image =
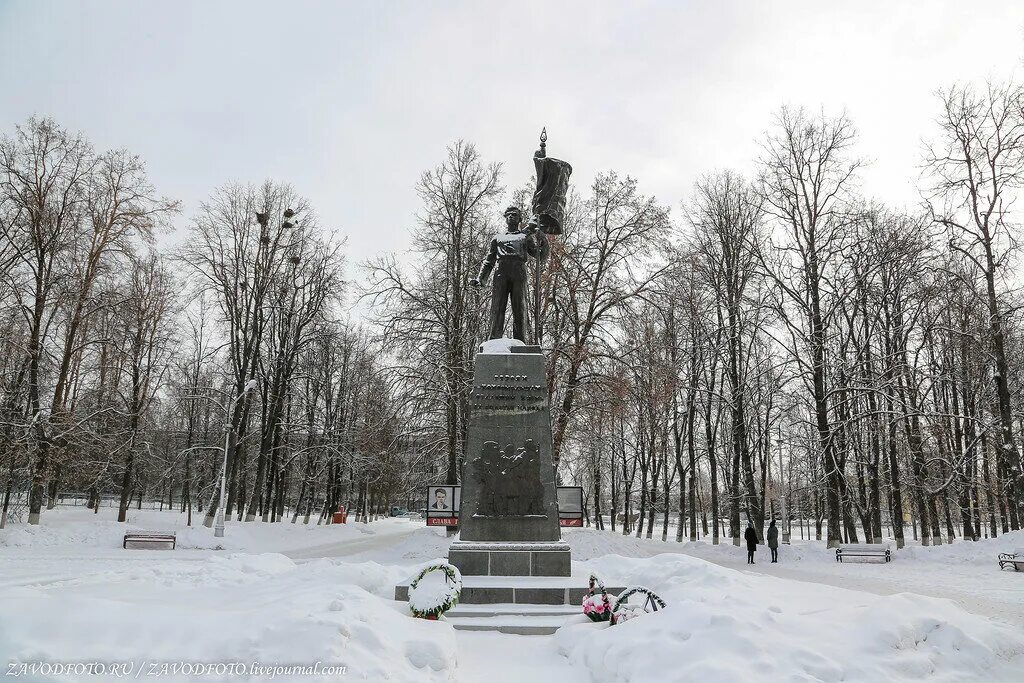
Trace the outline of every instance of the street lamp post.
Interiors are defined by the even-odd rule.
[[[232,431],[231,418],[237,402],[256,386],[257,382],[255,379],[250,379],[239,394],[229,404],[226,416],[227,420],[225,435],[224,453],[220,486],[220,497],[214,531],[214,537],[224,537],[225,526],[226,500],[225,490],[226,486],[226,472],[228,464],[228,457],[230,437]]]

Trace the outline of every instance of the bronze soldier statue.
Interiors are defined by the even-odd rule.
[[[531,223],[524,232],[521,227],[523,214],[517,206],[509,206],[504,213],[508,231],[491,240],[488,254],[481,267],[478,276],[470,281],[471,286],[482,287],[493,270],[494,274],[490,312],[490,339],[503,338],[507,305],[511,299],[513,322],[513,337],[525,343],[526,307],[528,272],[527,265],[529,258],[543,257],[547,249],[546,237],[539,232],[536,223]]]
[[[534,156],[537,179],[537,185],[532,204],[532,215],[526,230],[522,231],[523,213],[517,206],[510,206],[504,213],[508,230],[491,241],[489,251],[476,278],[469,281],[472,286],[482,287],[491,271],[495,271],[492,289],[489,340],[504,337],[505,316],[508,302],[511,298],[513,321],[513,338],[527,343],[525,328],[528,271],[527,264],[531,256],[542,263],[549,250],[546,234],[557,235],[562,234],[568,183],[573,168],[566,162],[546,156],[547,133],[545,128],[540,136],[540,147]],[[536,293],[534,316],[540,318],[539,289]],[[537,326],[535,343],[540,344],[540,323],[536,320]]]

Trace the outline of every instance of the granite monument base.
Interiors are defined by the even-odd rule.
[[[485,341],[475,359],[459,517],[459,535],[449,546],[448,561],[464,575],[459,606],[446,617],[455,628],[527,634],[550,633],[576,613],[587,590],[588,575],[572,576],[570,547],[561,538],[552,452],[550,413],[544,358],[541,349],[509,338]],[[407,600],[410,582],[396,585],[395,599]]]
[[[465,541],[457,540],[450,545],[448,556],[449,561],[465,576],[571,576],[570,547],[563,541],[514,543]]]
[[[462,593],[459,601],[459,605],[571,605],[577,614],[587,592],[589,574],[582,573],[563,577],[508,577],[464,576]],[[395,590],[395,600],[408,601],[410,578],[398,584]],[[625,583],[620,581],[612,581],[607,584],[607,591],[613,596],[623,592]]]

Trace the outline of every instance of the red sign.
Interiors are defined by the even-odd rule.
[[[583,527],[583,518],[561,518],[559,521],[561,527]]]
[[[458,526],[458,517],[428,517],[425,522],[429,526]]]

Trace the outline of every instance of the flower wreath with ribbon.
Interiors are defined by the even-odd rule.
[[[611,617],[612,608],[608,594],[604,584],[595,574],[591,574],[589,578],[589,586],[588,591],[584,598],[582,603],[583,611],[592,621],[599,622],[608,621]]]
[[[461,574],[457,568],[446,562],[438,562],[427,565],[411,583],[409,589],[409,606],[412,613],[415,617],[433,620],[437,620],[440,616],[457,605],[461,594],[462,586],[462,579]],[[434,572],[442,572],[445,578],[445,582],[440,590],[436,590],[424,584],[421,589],[417,590],[424,578]]]
[[[666,607],[666,603],[660,596],[646,588],[637,586],[627,589],[617,599],[611,615],[611,625],[619,624],[648,612],[654,612]],[[634,596],[645,596],[642,604],[629,604],[628,600]]]

